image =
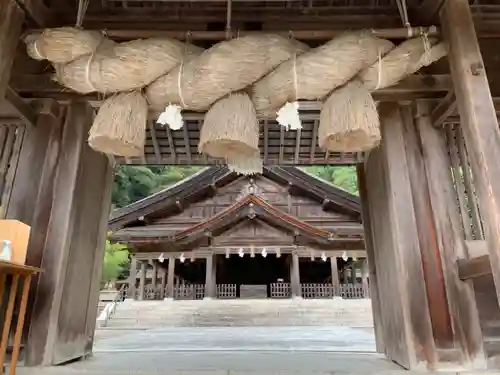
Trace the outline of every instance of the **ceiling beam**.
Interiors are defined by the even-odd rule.
[[[42,0],[15,0],[19,6],[24,12],[29,26],[39,28],[44,28],[48,27],[53,26],[53,20],[52,14],[49,8],[47,8]]]

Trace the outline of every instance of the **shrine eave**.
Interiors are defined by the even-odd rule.
[[[161,229],[154,229],[154,226],[136,230],[126,228],[111,234],[110,240],[118,242],[135,243],[170,243],[178,246],[197,242],[205,238],[214,236],[244,219],[253,220],[263,220],[291,233],[296,237],[300,236],[309,241],[322,245],[332,245],[340,234],[328,231],[312,226],[272,205],[256,195],[250,194],[217,214],[211,218],[189,228],[173,234]],[[361,240],[362,230],[360,225],[360,231],[358,240]]]
[[[228,167],[218,166],[214,166],[205,168],[188,178],[153,195],[112,212],[108,227],[115,231],[130,225],[142,223],[142,225],[152,218],[163,215],[167,215],[172,212],[179,212],[179,208],[183,209],[193,202],[216,194],[217,189],[238,178],[237,174],[229,171]],[[311,175],[296,167],[288,167],[270,166],[264,168],[263,176],[275,181],[287,184],[289,193],[293,195],[302,195],[307,196],[322,204],[324,210],[335,210],[350,216],[358,220],[361,214],[361,207],[359,197],[351,194]]]

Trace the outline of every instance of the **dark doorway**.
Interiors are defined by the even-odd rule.
[[[278,257],[274,254],[268,254],[265,258],[258,253],[253,257],[247,254],[243,258],[236,254],[231,254],[227,259],[225,255],[217,255],[217,271],[216,280],[217,284],[237,284],[237,296],[240,297],[241,285],[265,285],[267,289],[267,297],[270,297],[270,283],[286,282],[290,282],[290,269],[288,260],[289,256],[285,254]]]

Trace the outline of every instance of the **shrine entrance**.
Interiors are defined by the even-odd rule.
[[[105,239],[111,229],[110,240],[127,242],[134,250],[139,282],[132,276],[129,291],[145,296],[145,271],[164,259],[168,267],[161,266],[167,298],[174,298],[177,262],[182,258],[192,259],[201,269],[178,266],[185,278],[205,279],[198,296],[217,298],[217,257],[224,256],[227,243],[241,235],[230,230],[250,230],[250,238],[264,238],[264,246],[289,247],[274,264],[287,278],[280,259],[290,259],[290,296],[304,297],[300,273],[311,279],[327,274],[326,264],[313,273],[300,258],[347,257],[367,260],[361,280],[370,287],[377,351],[402,368],[439,370],[452,365],[461,371],[499,369],[500,313],[500,132],[497,119],[498,89],[499,4],[464,0],[428,1],[294,2],[210,2],[188,7],[184,1],[99,1],[95,2],[3,0],[0,4],[0,180],[2,218],[19,220],[31,227],[25,263],[43,270],[32,284],[24,344],[25,366],[52,366],[86,358],[92,353]],[[176,185],[109,218],[115,164],[195,164],[211,166],[193,177],[187,187]],[[326,164],[356,165],[360,199],[350,197],[285,166]],[[74,25],[76,13],[79,27],[64,35],[85,35],[84,42],[53,50],[36,41],[51,36],[38,31],[53,26]],[[115,157],[104,155],[101,135],[127,148]],[[338,144],[359,133],[350,126],[361,121],[366,143],[352,149],[349,142]],[[262,172],[260,182],[237,180],[233,169]],[[227,134],[247,145],[246,153],[233,153],[225,141]],[[347,37],[355,55],[346,63],[343,48],[328,49]],[[332,273],[331,290],[354,275]],[[128,75],[115,67],[140,61]],[[417,55],[406,53],[407,41],[417,45]],[[239,46],[239,61],[226,46],[235,43]],[[1,349],[8,347],[8,332],[3,332]],[[242,280],[271,282],[271,278],[250,277]],[[215,76],[215,82],[201,90],[199,85]],[[348,74],[337,78],[333,63]],[[102,115],[114,106],[120,116]],[[396,66],[396,80],[386,74]],[[370,32],[345,34],[346,29]],[[393,64],[395,53],[403,65]],[[330,64],[330,51],[338,58]],[[263,261],[254,259],[256,271]],[[220,148],[209,150],[213,140]]]

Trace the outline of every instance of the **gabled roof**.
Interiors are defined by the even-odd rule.
[[[176,207],[183,207],[208,195],[215,195],[218,188],[231,182],[239,177],[236,173],[232,172],[225,166],[215,166],[205,168],[186,179],[155,194],[113,212],[109,221],[109,226],[114,230],[119,229],[152,215],[167,211]],[[351,194],[310,174],[295,167],[287,167],[273,166],[264,168],[263,175],[270,179],[284,184],[288,184],[290,193],[307,196],[321,203],[325,210],[335,210],[360,220],[361,212],[360,201],[358,197]]]
[[[264,220],[291,232],[296,236],[301,236],[309,241],[324,245],[331,245],[344,233],[335,233],[312,226],[266,202],[266,201],[256,195],[250,194],[212,217],[198,224],[187,229],[174,233],[165,232],[163,228],[154,229],[154,226],[148,226],[146,231],[140,228],[142,227],[121,229],[111,235],[109,239],[116,241],[134,243],[151,243],[158,242],[175,244],[177,246],[196,242],[219,231],[227,228],[243,219],[251,219]]]

